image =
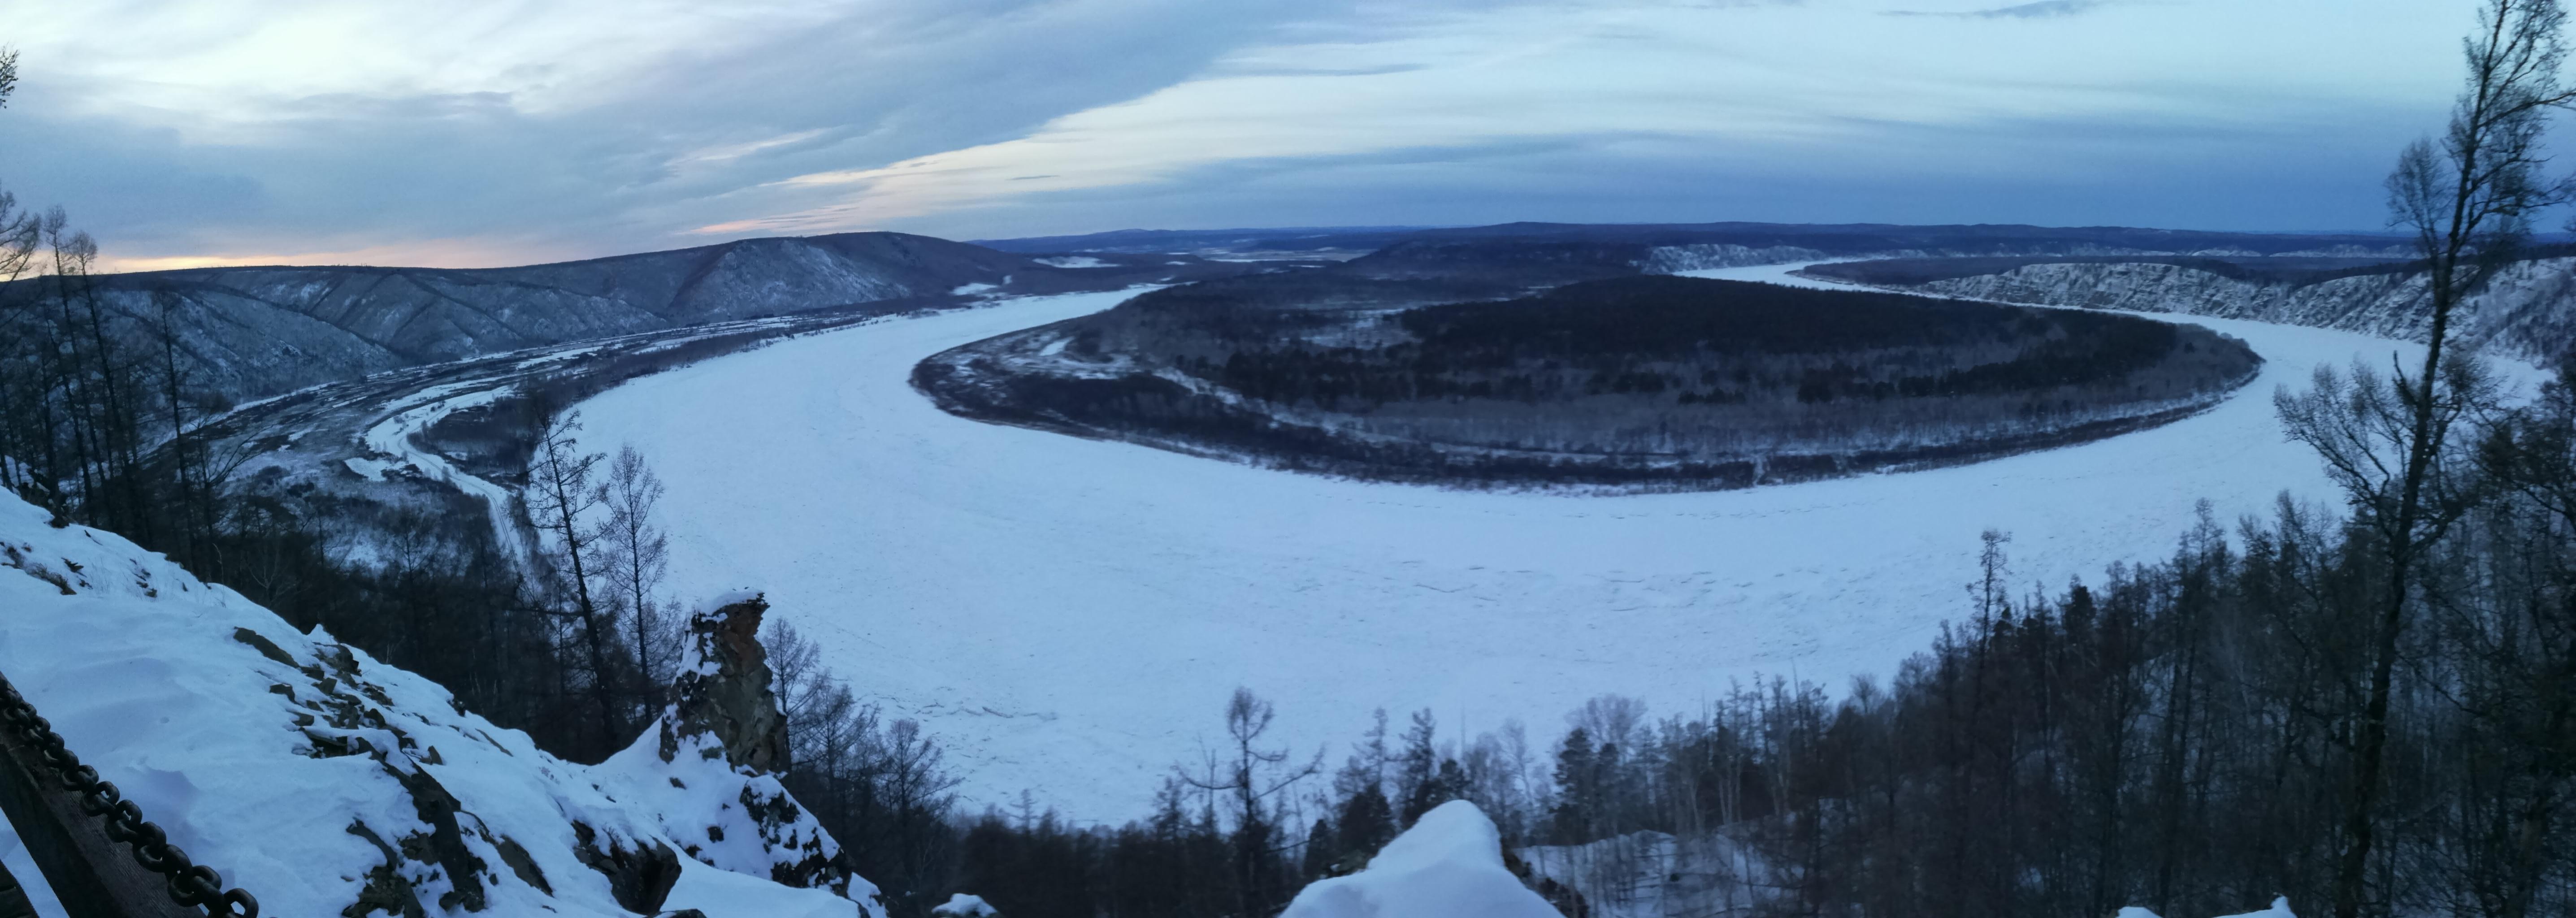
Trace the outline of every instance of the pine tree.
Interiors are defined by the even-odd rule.
[[[1408,828],[1441,799],[1437,771],[1439,760],[1434,744],[1436,721],[1432,712],[1427,708],[1411,714],[1411,723],[1403,737],[1403,748],[1398,760],[1397,797],[1401,804],[1399,824]]]
[[[1559,799],[1549,813],[1552,841],[1562,845],[1580,844],[1593,840],[1597,783],[1594,748],[1587,730],[1578,726],[1569,731],[1558,752],[1553,778]]]
[[[1337,844],[1337,834],[1329,819],[1319,818],[1315,820],[1306,836],[1302,862],[1303,874],[1308,881],[1338,874],[1336,868],[1339,863]]]
[[[1381,786],[1374,782],[1364,786],[1344,800],[1336,819],[1335,857],[1348,869],[1357,869],[1396,835],[1395,813]]]

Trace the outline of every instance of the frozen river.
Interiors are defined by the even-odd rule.
[[[1520,717],[1541,744],[1554,739],[1566,710],[1603,692],[1642,696],[1660,713],[1680,713],[1756,674],[1792,675],[1838,687],[1852,673],[1886,672],[1964,610],[1982,529],[2009,531],[2015,582],[2056,588],[2118,560],[2165,556],[2207,498],[2223,521],[2267,511],[2278,494],[2333,500],[2314,457],[2281,436],[2270,401],[2276,386],[2303,384],[2315,364],[2418,351],[2417,345],[2311,328],[2187,318],[2247,340],[2268,362],[2261,378],[2206,414],[2109,440],[1947,469],[1724,492],[1620,496],[1455,491],[1304,476],[956,418],[935,409],[906,382],[917,360],[953,345],[1111,307],[1123,293],[1033,299],[819,334],[641,379],[583,404],[591,449],[638,445],[668,482],[674,585],[686,599],[744,586],[767,590],[776,612],[822,643],[830,662],[861,696],[923,724],[948,746],[971,806],[1005,801],[1026,787],[1080,819],[1139,817],[1162,774],[1222,735],[1221,706],[1239,684],[1277,702],[1281,735],[1303,750],[1356,737],[1375,709],[1434,708],[1451,738]],[[1698,275],[1795,281],[1779,265]]]

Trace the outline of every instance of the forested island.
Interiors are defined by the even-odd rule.
[[[2103,312],[2031,308],[1903,295],[1660,276],[1591,280],[1518,297],[1447,282],[1285,274],[1236,278],[1156,291],[1105,312],[988,339],[935,355],[915,368],[914,386],[959,415],[1304,471],[1380,480],[1476,486],[1587,485],[1649,490],[1720,489],[1953,464],[2083,441],[2163,423],[2208,407],[2253,377],[2262,361],[2241,342],[2207,329]]]

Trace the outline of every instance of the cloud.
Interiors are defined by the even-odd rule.
[[[2121,31],[1951,28],[1844,4],[1630,0],[1237,0],[951,0],[752,0],[720,7],[680,0],[473,3],[429,8],[306,0],[204,0],[173,9],[136,0],[41,5],[11,22],[29,80],[0,121],[0,176],[23,200],[62,203],[118,258],[504,263],[616,254],[752,234],[886,228],[979,238],[1138,226],[1480,222],[1491,219],[1721,219],[1751,207],[1774,219],[1881,212],[1983,218],[2093,201],[2089,222],[2239,223],[2246,211],[2201,190],[2170,151],[2216,145],[2193,169],[2341,182],[2372,203],[2382,149],[2437,121],[2451,83],[2453,18],[2416,0],[2133,3]],[[2344,222],[2344,205],[2267,198],[2284,228]],[[2084,183],[2174,182],[2164,197],[2083,192]],[[2370,166],[2324,168],[2326,137],[2370,152]],[[2001,11],[1961,0],[1952,22]]]
[[[2010,18],[2017,19],[2032,19],[2070,16],[2093,11],[2111,5],[2114,0],[2037,0],[2039,1],[2005,7],[1951,12],[1937,12],[1906,10],[1887,11],[1884,15],[1911,17],[1929,16],[1992,19]]]
[[[883,225],[939,231],[962,225],[983,236],[1030,233],[992,225],[1047,211],[1035,201],[1150,201],[1157,209],[1216,193],[1249,163],[1270,175],[1303,175],[1309,198],[1382,208],[1388,199],[1454,203],[1458,187],[1523,201],[1553,200],[1567,176],[1496,171],[1492,150],[1539,147],[1595,150],[1603,163],[1577,175],[1690,176],[1695,183],[1841,160],[1855,185],[1885,174],[1921,174],[1927,183],[1988,182],[1993,176],[2059,174],[2103,182],[2128,182],[2105,155],[2052,159],[2049,151],[2121,124],[2150,167],[2194,133],[2221,132],[2244,158],[2277,156],[2321,135],[2355,100],[2312,72],[2284,70],[2267,82],[2280,94],[2245,93],[2246,70],[2194,72],[2133,35],[2086,36],[2038,45],[2007,37],[1969,36],[1927,45],[1902,26],[1860,13],[1828,19],[1811,9],[1669,8],[1651,14],[1528,8],[1464,18],[1366,43],[1328,41],[1248,49],[1221,60],[1205,75],[1126,102],[1060,117],[1012,140],[950,150],[876,166],[802,174],[775,183],[793,207],[701,226],[702,235],[815,232]],[[1411,170],[1417,189],[1333,189],[1326,176],[1349,177],[1352,161],[1451,155],[1444,168]],[[1595,193],[1636,205],[1691,197],[1647,181]],[[1427,207],[1400,222],[1463,222],[1475,218]],[[2365,207],[2375,207],[2371,174],[2351,177]],[[2025,124],[2065,124],[2068,138],[2013,128]],[[1349,224],[1360,217],[1323,215],[1300,219]],[[1818,44],[1797,39],[1821,31],[1841,40]],[[2224,57],[2229,51],[2202,46],[2193,56]],[[1150,222],[1120,215],[1118,226]]]
[[[851,163],[881,163],[1015,136],[1056,116],[1126,100],[1185,79],[1223,54],[1309,16],[1343,16],[1347,2],[1144,0],[966,0],[937,4],[785,0],[714,8],[679,2],[463,5],[461,14],[413,7],[218,0],[155,16],[137,2],[48,5],[14,20],[11,40],[26,52],[29,82],[6,115],[0,175],[28,198],[63,202],[111,248],[138,257],[239,253],[373,251],[406,240],[492,239],[490,249],[550,257],[699,242],[673,234],[767,200],[769,182]]]

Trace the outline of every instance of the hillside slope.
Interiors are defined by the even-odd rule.
[[[206,268],[93,277],[103,304],[143,324],[167,314],[182,347],[199,371],[198,384],[238,401],[390,369],[584,339],[863,303],[947,299],[962,291],[1060,292],[1124,286],[1141,270],[1157,280],[1176,270],[1160,261],[1076,270],[964,243],[899,233],[873,232],[806,237],[754,239],[686,249],[554,264],[488,269],[391,268],[356,266]],[[40,279],[0,288],[0,296],[40,294],[51,281]]]
[[[695,906],[713,917],[878,915],[872,887],[827,865],[837,846],[771,777],[696,754],[707,735],[682,732],[677,742],[649,729],[630,750],[596,767],[565,762],[454,704],[448,691],[318,633],[302,634],[270,612],[110,533],[78,527],[50,528],[44,511],[0,494],[0,670],[80,755],[194,857],[258,898],[269,915],[451,914],[618,916]]]
[[[1893,289],[2017,303],[2184,314],[2329,328],[2421,342],[2429,332],[2425,281],[2422,273],[2368,273],[2313,282],[2276,278],[2233,276],[2183,264],[2130,263],[2033,263],[1998,272],[1882,286]],[[2505,269],[2486,289],[2464,301],[2455,328],[2461,340],[2504,356],[2543,361],[2561,358],[2576,339],[2576,258],[2547,258],[2519,262]]]

